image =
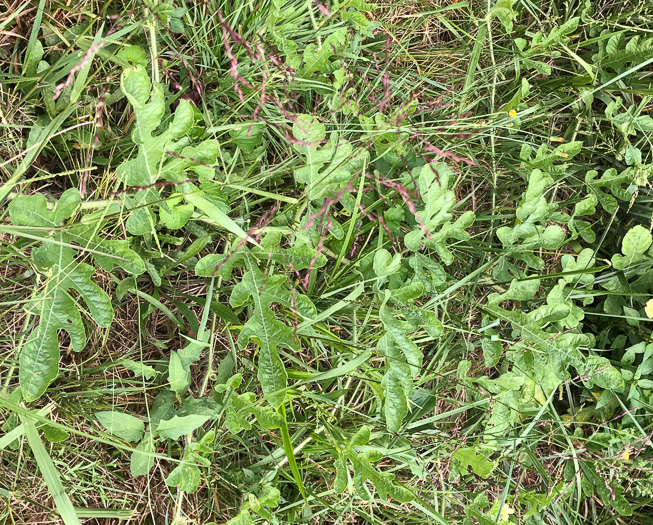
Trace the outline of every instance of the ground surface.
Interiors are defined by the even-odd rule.
[[[644,524],[653,521],[653,362],[652,135],[653,11],[645,2],[493,0],[380,2],[336,1],[5,0],[0,13],[0,425],[0,519],[3,523],[166,524],[424,524]]]

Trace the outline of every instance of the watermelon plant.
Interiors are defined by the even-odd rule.
[[[153,524],[372,523],[644,523],[651,508],[653,245],[650,203],[651,169],[650,65],[653,61],[648,6],[497,1],[430,6],[414,1],[376,5],[359,0],[318,1],[268,0],[252,3],[161,1],[57,4],[40,1],[0,18],[1,131],[0,248],[3,263],[0,410],[0,514],[6,521],[74,524],[130,520]]]

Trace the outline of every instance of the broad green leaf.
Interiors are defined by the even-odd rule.
[[[43,434],[46,439],[51,442],[60,442],[64,441],[69,438],[70,434],[62,429],[49,425],[43,426]]]
[[[190,205],[186,205],[172,204],[171,202],[161,203],[159,210],[159,217],[162,223],[168,228],[173,230],[182,228],[192,216],[194,212],[194,206]]]
[[[612,168],[605,171],[602,176],[598,178],[598,171],[592,170],[587,172],[585,178],[585,183],[589,189],[594,194],[605,211],[611,214],[617,210],[618,206],[617,199],[624,201],[628,201],[631,197],[630,193],[621,186],[625,184],[631,184],[633,181],[633,174],[632,170],[626,170],[619,174],[616,169]],[[604,191],[604,188],[608,188],[609,192]]]
[[[385,249],[380,249],[375,252],[373,265],[374,271],[379,278],[387,277],[396,273],[401,265],[401,254],[395,254],[394,257]]]
[[[170,419],[161,421],[156,428],[156,432],[158,436],[175,441],[179,439],[182,436],[191,434],[205,423],[211,417],[206,415],[189,415],[181,417],[175,416]]]
[[[147,475],[154,465],[154,459],[153,455],[155,451],[155,444],[151,434],[148,430],[144,435],[140,443],[137,445],[132,453],[130,460],[130,472],[132,476],[140,476]]]
[[[487,479],[496,466],[496,463],[487,459],[484,455],[478,453],[475,447],[467,447],[465,448],[459,448],[454,451],[453,456],[455,458],[460,462],[461,471],[466,474],[470,466],[474,473],[484,479]]]
[[[308,298],[300,294],[292,296],[285,284],[286,277],[282,275],[266,275],[258,269],[255,258],[246,253],[243,258],[247,270],[242,279],[233,289],[230,298],[230,306],[235,307],[240,306],[250,301],[254,306],[254,311],[243,327],[238,339],[240,345],[244,347],[251,338],[260,345],[258,377],[265,396],[272,406],[279,407],[285,398],[287,375],[277,349],[280,344],[292,349],[297,349],[297,340],[292,328],[281,321],[277,320],[271,305],[275,303],[280,304],[296,312],[296,315],[311,318],[315,317],[315,308]]]
[[[125,70],[121,77],[121,88],[127,97],[136,114],[136,125],[132,133],[132,140],[140,147],[136,157],[120,165],[116,171],[118,177],[128,186],[151,186],[160,178],[176,183],[175,190],[189,205],[183,206],[160,203],[162,199],[158,189],[151,187],[137,191],[133,197],[125,200],[129,208],[134,208],[127,221],[127,230],[134,235],[143,235],[154,231],[157,218],[152,208],[158,205],[162,210],[162,221],[172,229],[181,228],[190,217],[195,207],[213,222],[241,238],[252,240],[230,217],[188,180],[187,169],[198,173],[201,181],[212,178],[213,172],[212,166],[216,161],[219,150],[216,140],[207,139],[195,147],[185,145],[188,141],[186,136],[195,121],[195,115],[191,104],[186,100],[181,100],[172,120],[164,130],[157,135],[152,134],[160,126],[165,113],[165,101],[161,84],[151,82],[144,67],[138,66]]]
[[[586,375],[588,384],[591,385],[595,384],[601,388],[619,391],[624,385],[623,377],[619,371],[611,365],[609,359],[598,356],[588,356],[586,364]]]
[[[343,51],[347,43],[348,32],[346,28],[341,28],[329,35],[322,43],[320,49],[314,44],[310,44],[305,47],[303,58],[304,66],[301,72],[301,76],[306,77],[310,76],[313,72],[330,73],[330,61],[331,57]]]
[[[384,408],[387,425],[390,431],[395,432],[399,429],[409,409],[409,400],[414,391],[413,377],[419,373],[423,357],[419,347],[407,336],[416,329],[409,323],[395,318],[400,311],[393,311],[387,304],[390,292],[386,292],[386,298],[379,311],[379,315],[386,331],[377,344],[377,351],[385,357],[386,369],[382,382],[386,397]],[[419,286],[418,295],[423,287]]]
[[[539,169],[535,169],[530,174],[528,186],[521,203],[516,212],[519,222],[514,227],[504,226],[497,229],[496,234],[511,258],[522,260],[531,268],[540,269],[544,267],[544,261],[533,253],[534,250],[556,250],[564,243],[565,235],[560,225],[547,225],[555,206],[549,204],[544,194],[547,188],[554,183],[550,176]],[[497,266],[494,271],[495,278],[502,277]]]
[[[146,58],[146,54],[143,48],[139,46],[135,45],[126,45],[119,50],[116,54],[116,56],[136,66],[140,66],[145,67],[148,65],[148,59]]]
[[[431,293],[439,289],[446,281],[446,275],[444,269],[440,264],[425,256],[419,253],[414,253],[409,259],[409,264],[413,269],[415,273],[413,280],[414,283],[421,283],[426,293]]]
[[[219,226],[236,235],[242,239],[247,239],[254,244],[257,243],[252,238],[225,213],[217,206],[207,199],[195,193],[188,193],[185,197],[189,203],[196,207]],[[188,183],[182,186],[182,189],[192,192],[195,190],[192,184]]]
[[[452,211],[456,203],[455,193],[450,187],[456,177],[454,173],[446,164],[432,163],[422,167],[419,173],[418,181],[421,198],[424,203],[424,207],[417,210],[415,218],[417,222],[416,229],[406,234],[404,240],[407,248],[412,251],[419,251],[422,243],[428,247],[434,249],[445,264],[450,265],[454,259],[453,255],[446,245],[450,238],[461,240],[469,239],[469,235],[465,230],[471,226],[475,219],[474,213],[470,211],[464,213],[456,220],[452,222],[453,215]]]
[[[309,267],[318,268],[326,263],[326,258],[322,256],[318,257],[316,251],[306,245],[284,249],[277,248],[281,237],[274,233],[265,237],[260,246],[226,255],[208,256],[198,262],[195,270],[198,275],[219,275],[228,278],[235,265],[244,265],[246,270],[240,282],[233,288],[230,298],[230,305],[235,308],[249,303],[254,306],[253,312],[243,327],[238,339],[239,344],[242,348],[251,340],[255,341],[260,347],[258,367],[258,377],[265,397],[273,407],[278,408],[285,398],[285,391],[287,384],[287,375],[277,349],[280,344],[294,350],[298,348],[297,338],[291,326],[277,319],[271,305],[276,303],[286,307],[295,314],[294,322],[298,323],[302,318],[313,319],[316,314],[316,309],[310,300],[304,295],[297,293],[292,294],[286,284],[286,277],[282,275],[264,274],[258,267],[259,258],[266,263],[270,260],[277,260],[288,265],[292,264],[295,270]]]
[[[178,394],[182,393],[187,387],[190,382],[190,379],[188,371],[184,369],[178,354],[176,351],[172,351],[170,357],[168,376],[168,380],[172,391]]]
[[[239,148],[248,154],[250,153],[263,142],[263,135],[264,125],[259,123],[250,122],[244,123],[240,126],[229,131],[229,134]]]
[[[19,376],[24,398],[28,402],[35,401],[58,375],[59,349],[58,330],[66,330],[70,336],[72,349],[80,352],[86,345],[85,329],[80,313],[68,290],[74,290],[85,304],[94,320],[102,327],[109,326],[113,318],[113,310],[108,295],[90,279],[96,270],[86,263],[79,263],[75,258],[75,249],[69,245],[64,230],[54,229],[44,240],[43,244],[32,251],[32,257],[37,267],[44,274],[44,285],[41,292],[36,295],[36,301],[28,306],[29,311],[40,317],[41,322],[27,338],[20,355]],[[79,192],[75,189],[70,189],[63,194],[52,211],[47,209],[47,202],[44,195],[19,196],[10,204],[9,211],[12,222],[16,225],[58,228],[62,222],[73,214],[80,204]]]
[[[254,525],[254,522],[248,510],[243,510],[235,517],[229,520],[225,525]]]
[[[144,421],[136,417],[124,412],[110,411],[103,411],[96,414],[97,419],[110,433],[127,441],[134,442],[141,440],[144,432]]]
[[[406,362],[406,358],[395,341],[389,334],[385,334],[379,341],[377,345],[377,351],[386,358],[386,370],[381,384],[385,391],[384,413],[388,429],[392,432],[397,432],[409,410],[409,400],[414,391],[414,386],[410,367]]]
[[[178,486],[183,491],[189,493],[195,492],[201,483],[201,473],[197,465],[184,460],[169,474],[165,480],[165,483],[169,486],[173,487]]]
[[[298,183],[305,184],[308,196],[311,201],[318,201],[326,197],[332,197],[339,189],[343,188],[366,163],[368,155],[366,151],[354,149],[350,142],[343,139],[339,139],[337,133],[332,133],[330,139],[326,141],[326,127],[318,121],[316,117],[309,115],[298,115],[293,125],[293,137],[299,141],[294,147],[298,152],[305,156],[305,164],[294,172],[295,179]]]
[[[348,462],[352,464],[354,472],[353,481],[358,496],[367,501],[371,500],[372,496],[366,486],[366,482],[370,481],[378,493],[379,499],[386,500],[388,496],[399,502],[408,502],[415,498],[412,492],[394,481],[396,475],[385,472],[380,472],[371,464],[380,460],[384,456],[376,450],[367,450],[359,453],[353,448],[366,445],[370,439],[370,430],[369,426],[363,426],[350,440],[335,463],[337,469],[335,489],[338,493],[342,493],[347,488],[349,476]]]
[[[191,365],[199,359],[201,352],[205,347],[210,336],[210,332],[205,330],[197,336],[197,340],[191,341],[183,348],[176,352],[171,351],[169,370],[169,381],[171,390],[178,394],[184,394],[190,385],[191,379]]]
[[[233,290],[230,300],[231,307],[242,305],[246,301],[251,299],[254,303],[254,312],[243,327],[238,340],[241,346],[246,345],[249,339],[253,339],[260,344],[260,351],[258,367],[258,376],[264,395],[273,407],[277,408],[282,404],[285,398],[285,390],[287,383],[287,375],[282,361],[278,353],[277,346],[282,345],[296,349],[297,343],[291,327],[276,319],[275,315],[271,308],[271,303],[278,303],[290,305],[291,301],[290,293],[282,287],[287,277],[280,275],[266,276],[250,263],[249,270]]]
[[[135,377],[143,377],[148,380],[153,379],[157,374],[156,370],[152,367],[139,362],[128,359],[125,359],[120,362],[120,366],[123,366],[134,373]]]
[[[527,280],[521,281],[513,279],[507,291],[501,294],[494,293],[489,295],[487,300],[495,305],[507,300],[526,301],[533,298],[539,289],[540,284],[538,280]]]
[[[621,248],[623,255],[615,254],[612,258],[612,264],[617,270],[622,270],[644,259],[644,254],[650,247],[653,242],[653,239],[650,231],[639,224],[629,230],[624,237]]]

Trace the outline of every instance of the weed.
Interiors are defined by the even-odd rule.
[[[7,10],[0,18],[1,153],[2,348],[0,494],[2,522],[12,523],[307,523],[647,523],[651,508],[653,345],[650,328],[653,264],[650,199],[651,159],[650,74],[653,55],[649,9],[643,5],[496,0],[442,5],[419,1],[379,6],[360,1],[175,2],[164,0],[59,3],[42,0]]]

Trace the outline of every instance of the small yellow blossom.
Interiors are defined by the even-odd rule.
[[[514,118],[515,117],[517,116],[517,111],[515,109],[511,109],[508,113],[510,117]]]
[[[515,513],[515,510],[508,505],[509,504],[504,504],[501,510],[499,521],[502,522],[507,522],[509,519],[510,515]]]
[[[645,308],[645,312],[648,317],[652,319],[653,319],[653,299],[650,299],[646,304]]]
[[[550,141],[563,143],[566,140],[562,137],[550,137]]]
[[[629,449],[625,449],[622,453],[621,456],[623,460],[629,460],[630,456],[630,451]]]

